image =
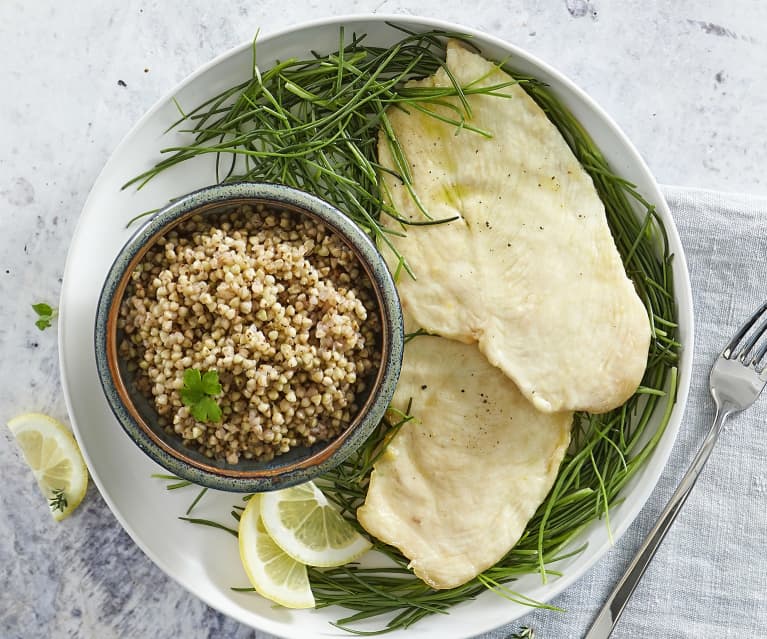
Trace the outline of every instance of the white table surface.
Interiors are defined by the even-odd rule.
[[[305,20],[346,13],[417,14],[442,18],[486,31],[521,46],[560,69],[595,98],[627,132],[661,183],[767,195],[767,4],[759,0],[712,1],[586,0],[529,1],[385,0],[228,1],[219,3],[197,0],[38,2],[6,0],[0,4],[0,277],[0,417],[3,421],[23,411],[42,411],[67,420],[58,371],[56,331],[37,331],[29,304],[42,300],[56,304],[69,241],[89,190],[106,159],[133,123],[159,98],[194,69],[261,30],[264,34]],[[3,639],[49,637],[185,637],[266,638],[217,613],[172,582],[137,549],[92,486],[78,513],[60,525],[52,520],[7,430],[0,428],[0,467],[4,477],[0,514],[0,635]]]

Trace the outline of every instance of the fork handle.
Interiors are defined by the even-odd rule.
[[[608,639],[616,625],[626,605],[694,486],[708,459],[725,422],[732,412],[728,407],[718,408],[714,422],[702,445],[661,515],[658,521],[646,538],[630,565],[607,599],[584,639]]]

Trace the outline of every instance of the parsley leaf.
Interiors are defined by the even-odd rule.
[[[205,373],[202,377],[201,381],[203,390],[207,395],[212,396],[221,394],[222,390],[218,377],[218,373],[214,370]]]
[[[222,390],[219,380],[217,371],[213,370],[207,372],[203,375],[198,369],[186,369],[183,376],[184,385],[180,391],[180,396],[183,403],[188,406],[192,415],[197,421],[219,423],[222,418],[222,410],[212,397],[221,394]]]
[[[40,331],[44,330],[47,328],[51,327],[51,320],[57,316],[58,312],[57,310],[46,303],[41,302],[32,305],[33,309],[38,316],[38,318],[35,322],[35,324]]]
[[[208,421],[217,423],[221,421],[222,416],[222,412],[215,400],[210,397],[204,396],[196,403],[190,407],[190,411],[195,418],[196,419],[201,422],[208,422]]]
[[[183,375],[184,389],[202,392],[201,385],[201,372],[197,369],[186,369]]]

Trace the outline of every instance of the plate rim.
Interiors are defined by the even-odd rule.
[[[678,367],[678,390],[674,413],[653,453],[658,459],[659,469],[654,479],[634,488],[631,504],[619,526],[611,528],[612,543],[607,540],[593,552],[577,575],[563,575],[549,585],[548,601],[556,597],[589,572],[598,561],[605,558],[607,551],[614,546],[633,523],[660,481],[677,438],[685,412],[690,388],[695,344],[695,325],[689,269],[679,233],[665,198],[656,179],[632,142],[615,121],[592,97],[556,68],[528,51],[502,38],[466,25],[420,15],[398,14],[358,13],[323,17],[280,28],[262,35],[258,32],[259,42],[276,40],[289,34],[334,25],[351,25],[374,22],[413,23],[420,29],[432,28],[464,33],[507,51],[539,68],[580,99],[609,129],[631,156],[631,161],[641,168],[654,190],[652,201],[660,212],[668,233],[679,250],[674,253],[674,272],[676,304],[681,327],[681,310],[685,309],[689,324]],[[93,481],[111,512],[131,539],[152,562],[179,585],[209,606],[249,627],[286,637],[299,636],[282,634],[282,625],[261,616],[262,625],[257,626],[236,611],[222,611],[206,593],[197,592],[182,581],[161,557],[148,547],[126,519],[96,473],[73,410],[72,383],[67,373],[67,293],[71,286],[72,249],[84,223],[83,213],[89,208],[97,186],[108,172],[116,158],[137,132],[178,93],[209,71],[253,46],[252,38],[228,49],[197,68],[163,94],[129,129],[114,148],[91,186],[70,239],[59,299],[59,370],[67,412]],[[478,625],[471,636],[501,627],[494,625]],[[505,621],[502,625],[515,621],[518,616]]]

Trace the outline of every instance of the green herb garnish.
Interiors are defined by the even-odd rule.
[[[178,476],[167,474],[152,474],[151,477],[164,480],[169,482],[166,486],[166,490],[175,490],[191,486],[196,486],[200,488],[200,490],[195,498],[187,509],[185,513],[188,517],[200,501],[207,492],[208,488],[206,487],[200,487],[192,482],[187,480],[181,480]]]
[[[222,415],[221,409],[213,398],[221,394],[222,390],[219,380],[217,371],[211,370],[203,374],[197,369],[186,369],[183,377],[184,385],[180,392],[182,402],[189,408],[192,415],[198,422],[212,422],[217,423],[221,421]]]
[[[53,489],[52,493],[52,497],[49,499],[49,503],[51,511],[57,511],[64,512],[68,505],[63,489]]]
[[[238,537],[238,531],[223,524],[207,519],[193,518],[182,516],[177,518],[194,524],[202,525],[222,530],[226,532],[235,537]]]
[[[543,581],[560,573],[552,565],[583,550],[584,546],[573,548],[572,539],[595,519],[603,519],[609,530],[609,509],[620,501],[622,488],[637,473],[663,436],[675,401],[679,352],[672,264],[665,228],[654,208],[624,179],[616,175],[586,130],[544,83],[501,65],[531,96],[554,123],[592,179],[606,210],[609,225],[627,271],[646,307],[653,331],[647,367],[640,390],[621,407],[605,414],[576,414],[571,445],[552,489],[513,549],[498,563],[459,588],[435,591],[411,573],[407,560],[398,550],[373,539],[375,549],[391,559],[393,565],[374,569],[351,565],[330,569],[308,569],[317,607],[340,606],[353,612],[334,624],[353,633],[366,634],[354,625],[382,615],[390,616],[378,632],[407,628],[430,614],[442,613],[489,590],[522,604],[548,608],[505,586],[523,574],[538,573]],[[254,42],[252,77],[187,112],[172,126],[189,134],[189,144],[163,149],[164,159],[129,183],[141,186],[167,168],[204,154],[214,154],[217,181],[255,180],[281,183],[319,193],[351,218],[380,243],[390,245],[387,234],[399,232],[382,227],[380,217],[385,214],[403,222],[379,189],[377,151],[379,131],[392,150],[403,184],[413,193],[407,162],[384,113],[390,105],[421,111],[452,96],[458,98],[453,124],[464,129],[470,114],[465,97],[472,89],[455,86],[441,90],[403,87],[406,80],[431,75],[444,64],[446,37],[471,41],[466,35],[436,31],[407,35],[388,49],[364,45],[364,35],[354,35],[348,43],[341,28],[338,50],[328,55],[280,61],[268,71],[259,69]],[[402,414],[397,422],[383,421],[362,448],[317,482],[324,492],[363,535],[354,513],[364,501],[373,464],[396,431],[410,418]],[[189,519],[195,523],[236,531],[214,521]],[[396,254],[401,270],[410,271],[405,256]],[[501,86],[476,89],[494,95]]]
[[[523,626],[520,630],[506,637],[506,639],[534,639],[535,635],[534,631],[531,627]]]
[[[181,118],[171,126],[191,135],[190,144],[161,149],[167,157],[123,186],[140,188],[169,167],[203,155],[214,155],[217,182],[252,181],[280,183],[316,193],[345,213],[376,241],[389,247],[400,260],[404,270],[413,275],[406,261],[390,241],[389,235],[400,232],[381,226],[380,215],[387,215],[407,225],[427,225],[450,221],[429,219],[420,223],[401,219],[379,188],[378,172],[383,170],[377,159],[378,130],[387,138],[405,185],[416,199],[406,161],[384,111],[390,105],[419,110],[446,97],[480,93],[493,94],[508,84],[484,87],[432,89],[402,86],[409,79],[433,74],[445,63],[441,37],[468,39],[466,35],[439,31],[409,35],[390,48],[363,46],[365,35],[353,35],[348,45],[341,27],[338,51],[327,56],[302,59],[290,58],[265,71],[259,68],[255,40],[253,47],[253,78],[218,95],[189,111],[180,110]],[[464,113],[457,109],[452,123],[471,131]]]
[[[35,324],[40,331],[44,330],[47,328],[51,327],[51,321],[57,316],[58,312],[57,310],[46,303],[41,302],[31,305],[38,317]]]
[[[187,480],[183,480],[178,477],[174,475],[166,474],[152,474],[151,477],[153,478],[165,480],[169,482],[166,486],[166,490],[174,490],[187,487],[193,484]]]

